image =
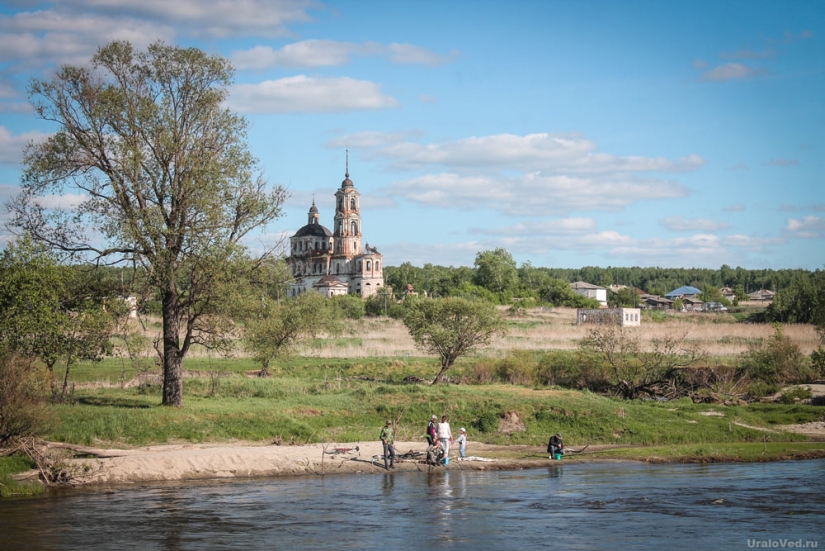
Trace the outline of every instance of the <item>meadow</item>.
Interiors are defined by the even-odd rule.
[[[803,404],[754,404],[731,407],[693,403],[688,399],[667,402],[645,401],[622,401],[586,391],[499,383],[427,385],[437,371],[437,360],[418,351],[400,321],[387,318],[366,318],[349,322],[348,334],[306,343],[295,355],[270,367],[273,376],[265,379],[254,376],[260,367],[239,348],[231,358],[221,358],[200,350],[185,359],[184,408],[178,409],[160,407],[160,377],[158,367],[139,377],[126,358],[111,358],[96,364],[78,364],[72,368],[73,404],[55,406],[55,423],[49,438],[82,444],[137,445],[181,440],[196,441],[246,440],[292,442],[353,442],[373,438],[386,417],[398,422],[398,439],[414,441],[423,438],[424,425],[431,414],[448,414],[454,427],[466,426],[473,439],[492,444],[542,445],[552,431],[563,430],[572,443],[649,445],[759,441],[766,435],[760,428],[820,420],[825,408]],[[497,359],[521,350],[525,354],[554,351],[571,355],[589,328],[575,325],[575,310],[554,308],[508,317],[509,333],[482,350],[460,360],[450,373],[454,381],[478,380],[477,373]],[[709,353],[709,362],[731,363],[752,343],[757,343],[773,334],[771,325],[744,324],[725,314],[682,314],[646,319],[638,330],[645,343],[672,333],[684,334]],[[787,326],[784,333],[807,354],[819,344],[818,338],[812,326]],[[799,436],[784,434],[782,439],[799,440]]]

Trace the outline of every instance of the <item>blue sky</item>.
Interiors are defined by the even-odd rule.
[[[824,268],[825,257],[825,1],[663,2],[308,1],[222,0],[67,0],[60,2],[4,2],[0,12],[0,202],[12,197],[19,183],[22,145],[55,130],[34,117],[24,93],[27,80],[47,75],[62,63],[84,64],[98,47],[114,39],[126,39],[141,47],[157,39],[227,56],[238,70],[228,104],[250,120],[249,143],[271,183],[284,185],[292,192],[282,217],[248,242],[252,248],[273,243],[302,226],[314,196],[324,225],[332,227],[334,193],[344,176],[346,147],[351,178],[362,195],[363,238],[385,255],[385,263],[472,265],[477,252],[504,246],[518,262],[551,267],[612,266]],[[55,205],[71,205],[75,197],[54,197]],[[0,229],[0,244],[9,234]]]

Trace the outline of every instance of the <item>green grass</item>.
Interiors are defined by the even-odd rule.
[[[353,442],[376,439],[384,420],[400,414],[399,440],[423,441],[424,427],[431,414],[449,414],[453,427],[467,426],[471,440],[495,444],[545,445],[548,435],[560,431],[570,445],[605,444],[648,446],[761,442],[765,432],[739,426],[737,422],[757,427],[813,421],[825,414],[825,408],[805,405],[754,404],[738,408],[691,403],[688,399],[670,402],[619,401],[585,391],[535,389],[511,385],[421,385],[402,382],[408,374],[430,379],[438,368],[430,358],[373,358],[361,360],[339,360],[324,358],[296,358],[271,368],[275,376],[265,379],[245,377],[241,373],[257,367],[247,360],[188,360],[187,370],[221,372],[221,377],[204,376],[185,379],[183,409],[161,407],[160,386],[138,389],[77,387],[74,404],[53,406],[59,422],[47,438],[89,445],[142,445],[183,440],[197,442],[232,440],[315,442]],[[100,381],[101,373],[111,373],[113,367],[104,363],[78,368],[74,375]],[[509,412],[515,412],[524,429],[509,433],[498,432],[498,420]],[[804,437],[786,433],[770,435],[774,441],[801,441]],[[471,359],[456,367],[457,372],[473,364]],[[724,416],[704,416],[707,411],[721,412]]]
[[[4,498],[30,496],[42,493],[46,488],[42,485],[38,483],[19,482],[13,479],[12,475],[18,473],[27,471],[35,467],[29,458],[21,456],[8,456],[6,457],[0,457],[0,497]]]

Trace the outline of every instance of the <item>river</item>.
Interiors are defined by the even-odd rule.
[[[617,463],[601,464],[554,464],[543,469],[496,472],[462,471],[410,472],[375,475],[350,475],[200,482],[109,488],[79,488],[55,491],[36,498],[0,501],[0,550],[133,549],[272,549],[277,550],[328,549],[463,549],[688,550],[825,548],[825,460],[744,464],[715,464],[709,465]]]

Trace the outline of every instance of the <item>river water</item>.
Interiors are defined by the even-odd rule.
[[[446,471],[219,481],[56,491],[34,499],[0,501],[0,550],[128,549],[287,549],[388,549],[423,550],[448,548],[480,550],[575,549],[726,550],[757,548],[825,548],[825,460],[743,464],[685,465],[680,464],[648,465],[636,463],[586,464],[554,464],[543,469],[498,472]]]

